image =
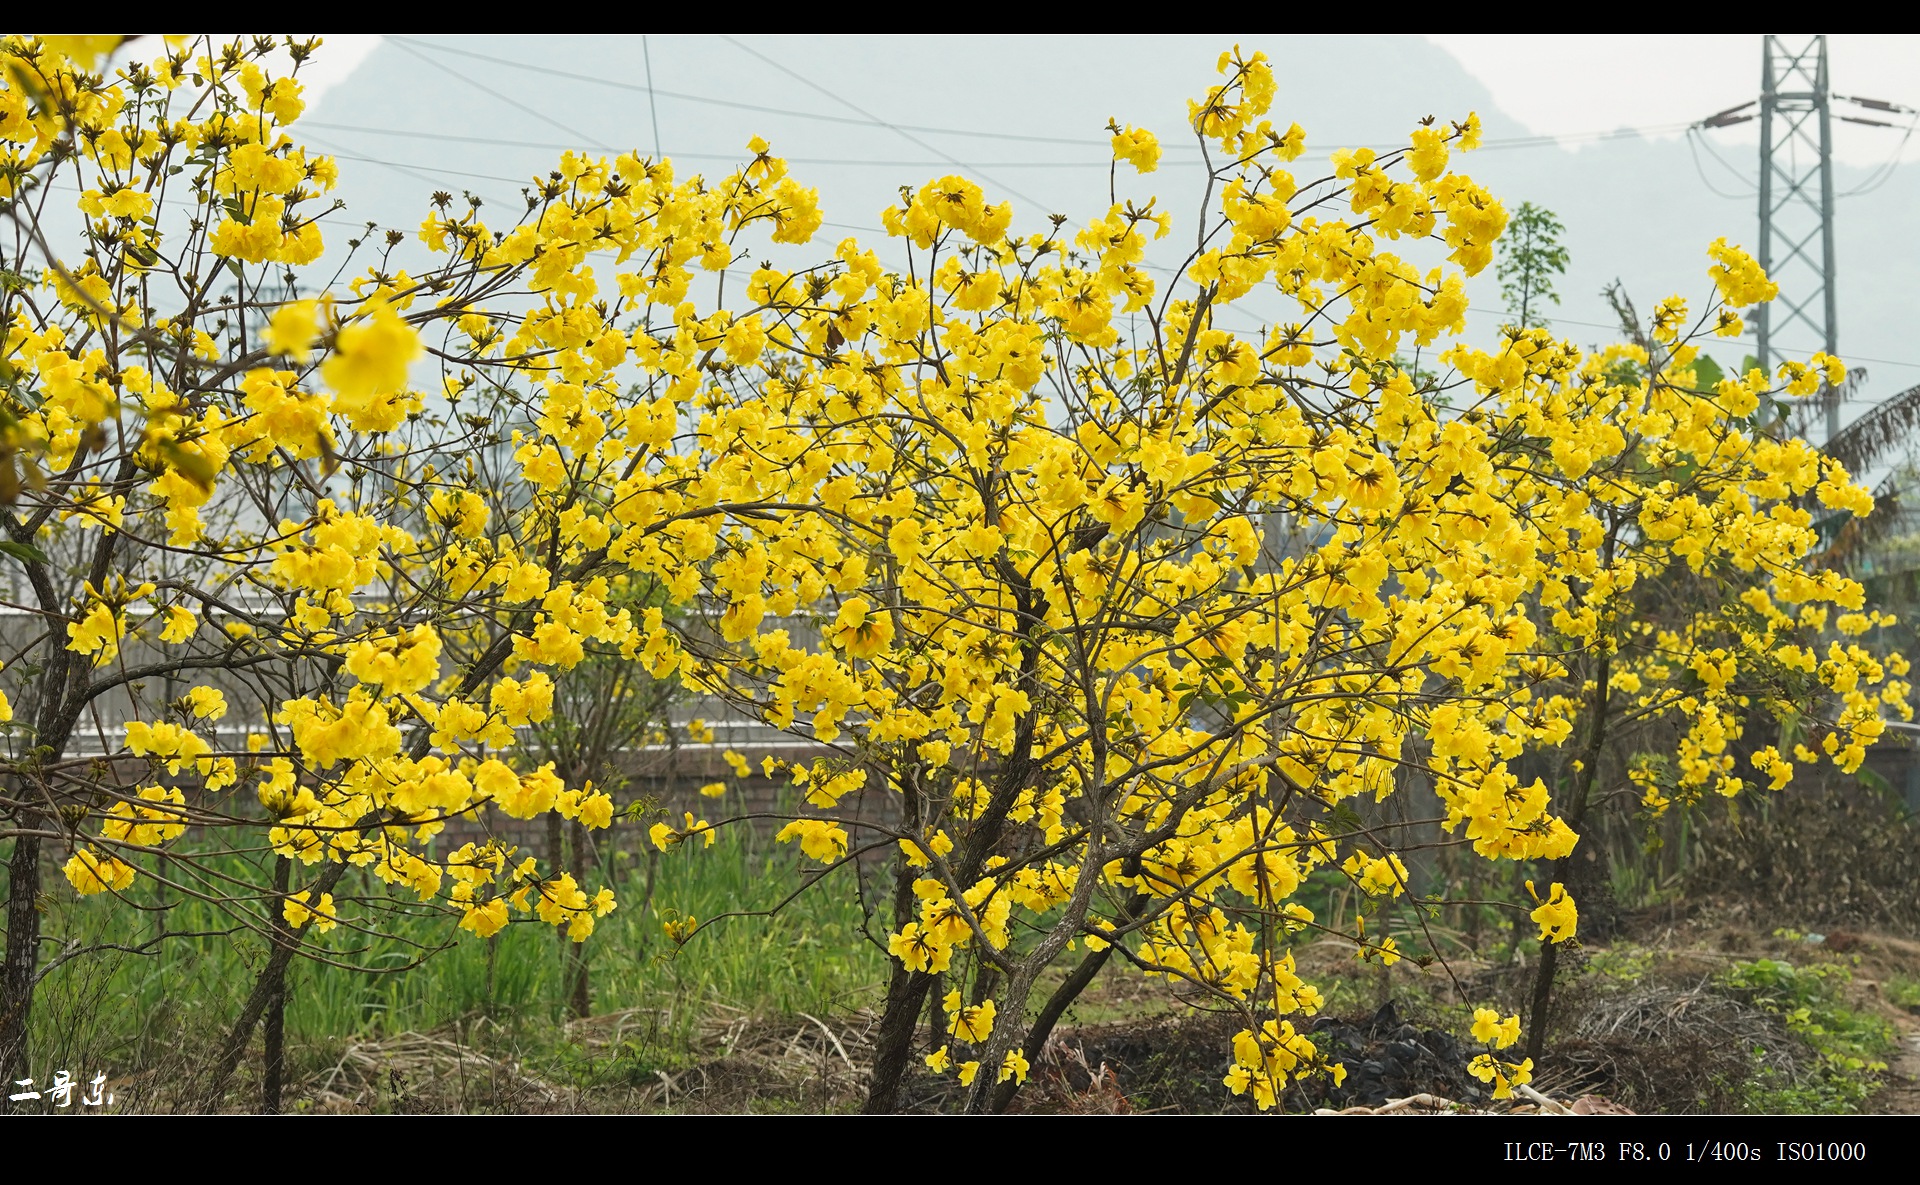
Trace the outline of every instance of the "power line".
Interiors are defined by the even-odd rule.
[[[650,58],[650,52],[647,35],[642,35],[643,62],[645,67],[647,96],[655,143],[655,154],[656,158],[665,156],[662,146]]]
[[[449,67],[414,49],[407,42],[411,39],[395,38],[403,51],[435,68],[456,78],[506,104],[581,140],[607,151],[614,151],[611,147],[584,133],[508,96]]]
[[[1088,146],[1105,143],[1082,138],[1055,137],[914,125],[894,125],[871,116],[856,118],[741,102],[654,88],[650,92],[648,87],[476,52],[390,34],[388,39],[444,53],[453,54],[528,71],[617,89],[651,94],[676,100],[807,120],[945,135]]]
[[[525,177],[518,178],[438,167],[431,174],[411,166],[397,162],[352,154],[330,147],[323,140],[307,137],[337,159],[383,166],[404,173],[427,183],[437,185],[448,177],[462,177],[524,185],[530,184],[534,179]]]
[[[162,209],[203,211],[209,209],[206,203],[189,196],[181,196],[176,192],[173,196],[161,197],[153,194],[156,206]],[[43,179],[35,188],[58,189],[71,192],[76,197],[82,196],[92,186],[86,186],[63,172]],[[352,221],[351,213],[343,208],[330,208],[309,217],[303,217],[300,221],[317,223],[334,222],[345,224]],[[19,193],[27,193],[32,191],[22,188]]]
[[[1703,121],[1688,127],[1687,141],[1696,171],[1704,185],[1717,196],[1734,200],[1748,200],[1756,191],[1756,187],[1737,167],[1728,162],[1714,150],[1711,140],[1700,133],[1716,125]],[[1908,122],[1900,140],[1888,157],[1869,171],[1867,179],[1851,189],[1835,193],[1836,199],[1862,195],[1873,192],[1882,187],[1896,172],[1907,144],[1911,141],[1920,119]],[[1701,167],[1695,146],[1695,142],[1747,189],[1745,193],[1727,193],[1718,188]]]
[[[375,127],[305,119],[300,126],[384,136],[560,151],[580,149],[582,142],[535,141]],[[897,167],[954,164],[954,159],[944,156],[939,160],[912,160],[849,158],[820,158],[787,156],[789,163],[847,166]],[[962,167],[1025,168],[1109,168],[1112,161],[1014,161],[962,162]],[[660,155],[679,159],[740,160],[740,154],[687,152]],[[1558,141],[1553,137],[1539,137],[1506,145],[1510,147],[1535,147]],[[1596,134],[1603,138],[1615,138],[1626,133],[1654,132],[1662,129],[1622,129],[1612,133]],[[1197,160],[1169,160],[1168,165],[1190,165],[1202,163]]]
[[[451,177],[462,177],[526,185],[532,182],[534,178],[506,176],[448,169],[441,169],[431,174],[398,162],[346,153],[327,147],[319,140],[309,137],[315,144],[325,148],[328,153],[337,159],[379,165],[405,173],[419,180],[436,185],[446,181]],[[821,225],[871,234],[886,235],[885,228],[824,220]],[[497,198],[491,198],[499,204],[510,205]]]
[[[1752,186],[1737,169],[1714,152],[1711,145],[1697,129],[1690,127],[1685,136],[1690,155],[1697,173],[1704,185],[1717,196],[1731,200],[1744,200],[1752,194]],[[1712,158],[1749,187],[1748,193],[1727,193],[1719,189],[1707,176],[1700,163],[1696,146],[1697,140],[1700,147],[1704,147]]]
[[[1473,151],[1480,152],[1554,146],[1564,146],[1567,142],[1586,143],[1629,138],[1649,138],[1681,132],[1692,125],[1688,123],[1638,126],[1625,126],[1603,131],[1555,134],[1539,134],[1501,139],[1485,140]],[[1403,145],[1377,145],[1369,147],[1382,148],[1399,148]]]
[[[924,150],[932,153],[962,169],[972,168],[980,174],[981,179],[990,182],[1037,211],[1043,208],[1042,204],[969,164],[935,147],[903,128],[890,124],[832,91],[799,74],[772,58],[746,45],[730,35],[722,35],[727,42],[821,94],[837,102],[858,114],[892,131]]]
[[[301,126],[373,135],[557,151],[570,151],[580,149],[580,143],[568,143],[501,139],[490,137],[381,128],[317,121],[303,121]],[[948,160],[898,160],[855,158],[824,158],[787,156],[782,158],[793,164],[829,166],[916,167],[939,166],[953,163]],[[1006,161],[968,162],[960,167],[1021,168],[1109,168],[1112,161]],[[741,153],[677,152],[669,155],[674,159],[729,161],[745,161]]]
[[[1920,124],[1920,114],[1910,120],[1900,140],[1888,158],[1870,174],[1868,179],[1852,189],[1841,193],[1836,197],[1850,197],[1873,192],[1882,186],[1891,178],[1901,162],[1901,157],[1907,145],[1912,138],[1917,124]]]
[[[446,177],[427,174],[411,167],[390,161],[335,152],[328,150],[340,159],[380,165],[399,170],[431,183],[437,183]],[[1920,369],[1920,362],[1868,357],[1849,353],[1845,357],[1852,362],[1887,365]],[[441,170],[442,174],[523,184],[530,180],[451,170]],[[1572,318],[1554,317],[1554,323],[1607,330],[1618,330],[1618,324],[1589,322]],[[826,221],[822,225],[870,234],[886,234],[883,228],[865,225]],[[1180,276],[1177,269],[1143,260],[1144,267],[1172,276],[1177,284]],[[1476,315],[1503,317],[1508,315],[1500,310],[1483,307],[1469,307],[1468,311]],[[1259,313],[1237,306],[1226,306],[1232,310],[1265,322]],[[1752,347],[1755,342],[1744,338],[1725,338],[1726,343]]]
[[[301,120],[299,126],[383,136],[478,144],[495,147],[509,147],[565,151],[578,149],[584,142],[576,141],[569,143],[504,139],[493,137],[373,127],[313,120]]]
[[[422,48],[569,80],[682,101],[791,118],[908,132],[1023,142],[1109,148],[1107,140],[893,123],[872,115],[853,117],[742,102],[650,87],[468,50],[388,33],[387,39]],[[1669,124],[1619,127],[1606,130],[1568,133],[1540,133],[1482,141],[1476,152],[1562,146],[1571,143],[1587,143],[1634,137],[1655,137],[1683,131],[1692,124],[1681,122]],[[1407,146],[1403,143],[1349,144],[1341,141],[1340,147],[1365,147],[1387,152]],[[1191,151],[1188,145],[1174,144],[1165,146],[1171,152]],[[1326,145],[1316,142],[1308,146],[1316,150]],[[838,96],[822,90],[829,97],[841,102]],[[784,72],[793,73],[763,57]]]

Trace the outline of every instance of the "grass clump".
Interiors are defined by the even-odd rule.
[[[1845,986],[1852,981],[1851,970],[1835,964],[1794,965],[1783,960],[1764,958],[1735,963],[1720,980],[1722,989],[1777,1016],[1815,1055],[1806,1073],[1790,1076],[1760,1062],[1742,1091],[1745,1109],[1758,1113],[1836,1114],[1856,1112],[1873,1093],[1887,1068],[1885,1058],[1897,1048],[1898,1033],[1888,1021],[1846,1005]]]
[[[872,1004],[885,984],[885,953],[863,937],[871,902],[861,904],[852,868],[788,901],[810,871],[789,849],[741,828],[724,834],[711,849],[609,855],[599,872],[622,902],[587,941],[593,1019],[570,1016],[561,938],[550,925],[518,920],[490,941],[456,929],[456,918],[432,907],[385,904],[376,937],[344,924],[320,940],[326,961],[298,960],[290,972],[286,1023],[290,1085],[324,1079],[357,1049],[408,1034],[439,1034],[510,1062],[563,1091],[647,1083],[704,1055],[703,1030],[715,1015],[834,1015]],[[35,1063],[127,1082],[126,1093],[164,1108],[165,1083],[190,1083],[237,1012],[267,955],[266,939],[199,900],[173,900],[163,912],[103,897],[49,899],[47,931],[64,943],[123,946],[63,962],[43,983],[33,1016]],[[360,891],[370,900],[384,893],[376,883],[353,888],[354,872],[336,893],[346,920]],[[665,922],[700,921],[684,945],[669,936]],[[133,954],[164,927],[169,937]],[[244,1105],[245,1080],[237,1080],[234,1102]]]

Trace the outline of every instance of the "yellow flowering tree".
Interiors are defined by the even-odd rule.
[[[1242,1017],[1227,1085],[1269,1108],[1292,1078],[1331,1066],[1291,1019],[1320,1005],[1288,953],[1293,934],[1326,928],[1295,895],[1312,869],[1338,868],[1375,904],[1344,932],[1363,960],[1402,957],[1380,919],[1409,889],[1405,862],[1346,803],[1419,790],[1453,840],[1492,860],[1563,861],[1577,841],[1544,780],[1519,775],[1523,755],[1564,746],[1582,716],[1579,671],[1607,667],[1623,586],[1667,569],[1748,573],[1779,604],[1856,603],[1858,587],[1799,567],[1815,540],[1790,498],[1816,485],[1828,504],[1863,513],[1862,491],[1817,457],[1807,482],[1781,468],[1812,451],[1755,430],[1758,400],[1801,393],[1826,359],[1698,393],[1683,374],[1692,346],[1586,357],[1542,332],[1515,332],[1491,352],[1461,344],[1464,277],[1485,267],[1505,219],[1498,202],[1449,165],[1478,135],[1475,121],[1418,127],[1404,152],[1336,151],[1328,175],[1295,177],[1303,134],[1264,120],[1275,86],[1263,57],[1233,54],[1190,117],[1213,174],[1179,284],[1163,292],[1141,262],[1171,222],[1154,201],[1121,198],[1070,235],[1010,235],[1012,211],[959,177],[930,182],[883,216],[912,263],[893,273],[849,242],[825,269],[755,272],[748,311],[712,326],[756,323],[699,425],[716,497],[777,490],[792,512],[722,525],[702,574],[721,638],[688,638],[689,676],[758,717],[837,751],[786,770],[813,808],[779,833],[830,868],[897,845],[889,988],[868,1107],[891,1108],[930,1001],[938,1001],[926,1066],[960,1075],[972,1109],[1005,1106],[1064,1009],[1114,955]],[[1715,244],[1713,327],[1737,330],[1737,308],[1764,298],[1765,280],[1738,249]],[[1519,1019],[1491,1017],[1475,1068],[1504,1098],[1532,1069],[1496,1056],[1520,1037]],[[1550,951],[1573,937],[1578,913],[1562,882],[1521,903]],[[1897,684],[1849,710],[1832,753],[1871,741],[1882,706],[1902,710]],[[1679,744],[1682,765],[1707,748],[1723,688],[1669,704],[1702,730]],[[1257,294],[1291,309],[1251,336],[1221,326],[1228,308]],[[1158,158],[1149,136],[1114,125],[1115,157],[1148,172]],[[839,811],[841,799],[864,788],[898,804],[897,824]],[[762,623],[816,606],[817,638]],[[1424,350],[1449,369],[1431,382],[1394,359]],[[1085,951],[1045,1000],[1035,985],[1076,947]],[[656,843],[710,835],[713,823],[656,827]],[[1786,635],[1743,642],[1785,653]],[[1281,549],[1275,523],[1307,542]],[[1703,621],[1685,645],[1713,644]],[[1802,712],[1827,702],[1800,687]]]
[[[147,904],[150,892],[212,901],[272,948],[214,1068],[217,1092],[264,1014],[272,1037],[290,959],[326,950],[328,930],[378,934],[387,911],[429,905],[484,939],[519,915],[583,941],[614,896],[489,837],[489,820],[560,816],[592,829],[612,822],[609,796],[518,754],[518,733],[552,714],[555,682],[593,649],[622,653],[664,676],[673,666],[657,609],[642,620],[614,604],[635,553],[667,535],[701,538],[726,504],[684,502],[661,512],[648,484],[684,481],[692,457],[666,457],[697,371],[634,402],[616,382],[634,324],[669,324],[697,268],[721,268],[742,227],[801,237],[819,220],[807,192],[742,172],[718,186],[630,156],[609,167],[568,158],[493,230],[475,200],[435,194],[406,270],[397,231],[352,240],[343,285],[303,279],[320,258],[336,166],[286,133],[303,109],[298,71],[317,41],[136,41],[125,64],[103,74],[99,62],[119,38],[0,40],[0,212],[9,231],[1,266],[0,547],[24,575],[23,634],[10,639],[0,716],[8,722],[0,808],[11,849],[0,1074],[26,1077],[33,988],[47,969],[38,908],[50,861],[78,893]],[[625,524],[604,516],[615,493],[648,511]],[[602,295],[588,256],[627,265]],[[475,838],[456,847],[434,837],[455,822]],[[271,1047],[266,1106],[276,1105]]]
[[[1448,358],[1479,401],[1493,405],[1516,441],[1555,458],[1519,517],[1535,533],[1543,565],[1534,622],[1548,652],[1531,668],[1531,680],[1455,733],[1498,735],[1515,716],[1553,738],[1575,738],[1549,760],[1565,817],[1577,829],[1600,796],[1631,797],[1651,820],[1710,792],[1730,799],[1752,784],[1777,793],[1794,779],[1796,761],[1856,772],[1891,714],[1910,720],[1906,660],[1897,653],[1878,657],[1855,639],[1895,620],[1869,607],[1860,584],[1816,563],[1822,545],[1814,514],[1867,516],[1874,502],[1837,461],[1783,431],[1779,403],[1844,381],[1844,365],[1827,354],[1705,384],[1696,365],[1704,342],[1742,332],[1742,310],[1773,297],[1776,289],[1747,255],[1720,239],[1709,250],[1715,296],[1696,317],[1680,297],[1666,298],[1625,343],[1586,358],[1541,330],[1511,330],[1496,352],[1456,349]],[[1538,968],[1526,1052],[1537,1057],[1549,1027],[1547,1011],[1560,946],[1546,943]],[[1576,913],[1562,886],[1570,869],[1563,855],[1539,896],[1559,941],[1572,934]]]

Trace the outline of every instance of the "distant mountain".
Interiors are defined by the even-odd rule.
[[[1184,125],[1187,99],[1209,84],[1218,52],[1236,42],[1271,55],[1282,83],[1273,118],[1301,122],[1316,158],[1343,144],[1399,144],[1421,117],[1457,118],[1479,110],[1489,145],[1462,165],[1510,205],[1527,199],[1556,211],[1567,227],[1572,266],[1560,286],[1555,328],[1584,344],[1612,337],[1612,319],[1598,291],[1619,277],[1645,310],[1667,293],[1705,297],[1706,244],[1720,235],[1753,248],[1756,238],[1755,200],[1717,197],[1701,179],[1686,142],[1623,137],[1579,150],[1501,145],[1530,137],[1449,54],[1420,37],[1238,35],[1083,38],[980,36],[906,37],[650,37],[655,103],[651,110],[640,37],[389,37],[300,124],[308,142],[341,155],[347,226],[370,219],[413,232],[434,189],[475,191],[504,226],[523,179],[550,169],[562,148],[652,153],[656,140],[684,173],[728,171],[752,135],[763,135],[824,198],[831,237],[855,233],[887,253],[877,211],[898,199],[898,188],[957,171],[1016,201],[1021,225],[1036,228],[1054,211],[1080,219],[1105,211],[1108,180],[1104,126],[1111,117],[1154,129],[1167,147],[1167,161],[1152,178],[1122,180],[1123,193],[1159,192],[1178,218],[1199,199],[1198,153]],[[1909,323],[1920,266],[1920,170],[1906,165],[1875,191],[1843,200],[1836,228],[1841,353],[1870,362],[1865,400],[1920,384],[1920,346]],[[1489,272],[1474,283],[1476,338],[1500,324],[1498,293]],[[1156,248],[1155,263],[1177,265],[1192,223]],[[1837,167],[1835,188],[1842,193],[1866,181],[1866,170]],[[1752,345],[1725,342],[1712,348],[1730,368]],[[1806,352],[1819,345],[1792,335],[1779,344]],[[1724,190],[1738,181],[1723,171],[1713,179]]]

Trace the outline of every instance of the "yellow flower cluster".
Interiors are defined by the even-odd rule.
[[[1292,1079],[1324,1064],[1324,1059],[1311,1040],[1295,1030],[1290,1022],[1269,1020],[1255,1030],[1241,1030],[1233,1039],[1233,1063],[1223,1082],[1233,1094],[1251,1096],[1257,1108],[1264,1111],[1276,1105],[1281,1093]],[[1346,1071],[1344,1064],[1335,1064],[1329,1068],[1336,1086],[1344,1080]]]
[[[1553,882],[1546,898],[1539,898],[1532,881],[1527,881],[1527,890],[1539,904],[1528,916],[1539,926],[1539,939],[1543,942],[1564,942],[1573,937],[1577,926],[1578,912],[1574,902],[1560,882]]]

